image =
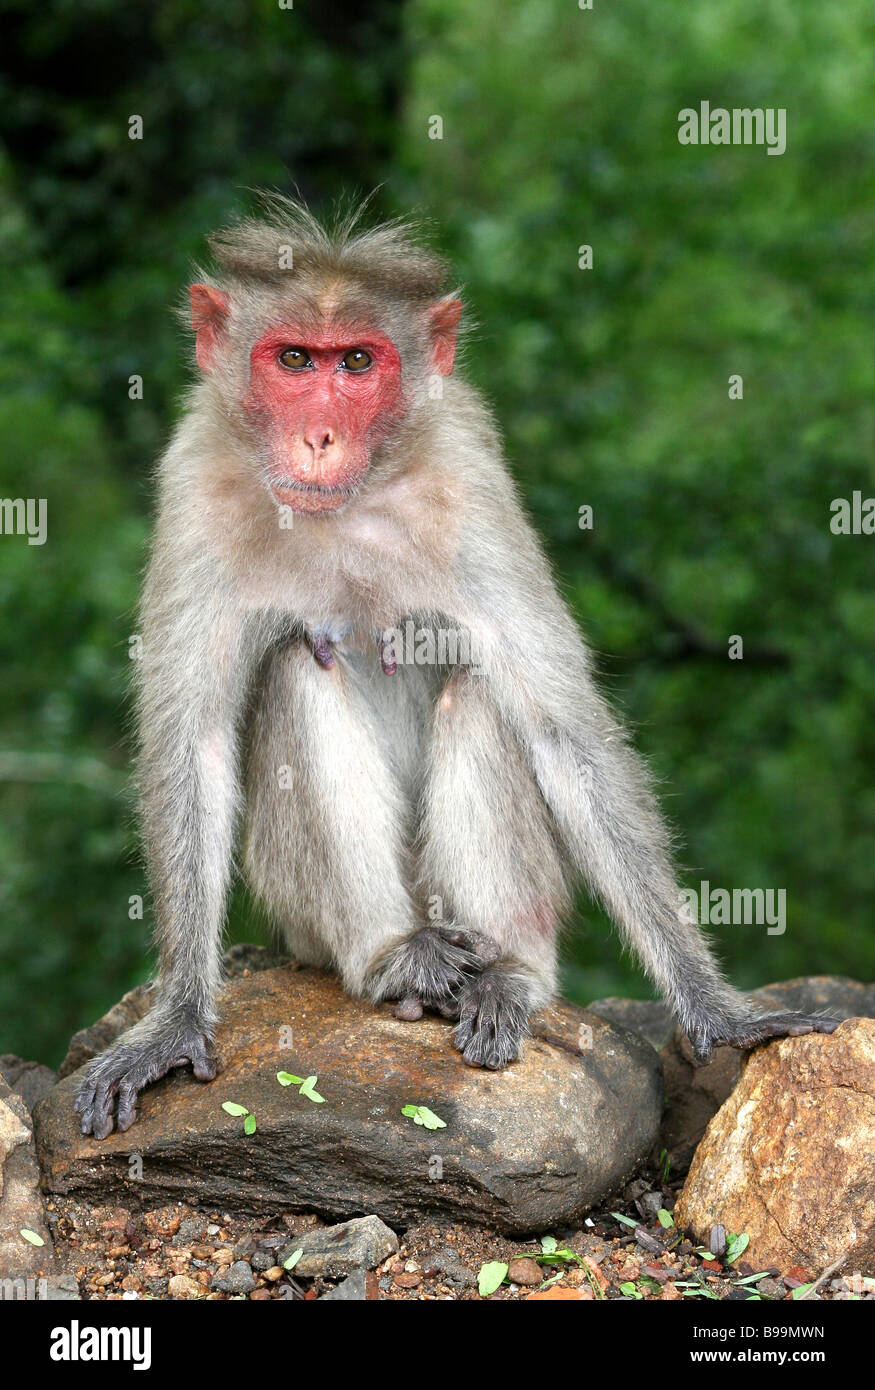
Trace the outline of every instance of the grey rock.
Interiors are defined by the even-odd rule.
[[[280,1252],[278,1263],[283,1264],[299,1248],[303,1253],[292,1271],[293,1277],[342,1276],[360,1269],[372,1269],[398,1249],[398,1237],[378,1216],[370,1215],[333,1226],[312,1229],[293,1238],[292,1242]]]
[[[675,1028],[675,1021],[671,1012],[662,1002],[614,997],[609,997],[591,1002],[586,1008],[616,1026],[627,1029],[645,1039],[658,1051],[670,1040]]]
[[[219,1291],[237,1295],[249,1293],[255,1286],[255,1281],[249,1264],[243,1260],[233,1262],[225,1274],[215,1276],[212,1281],[212,1289]]]
[[[0,1077],[0,1279],[45,1275],[55,1270],[54,1246],[46,1220],[35,1147],[32,1120],[21,1096]],[[44,1240],[41,1246],[34,1246],[20,1234],[22,1229],[33,1231]]]
[[[71,1109],[79,1077],[67,1076],[36,1106],[35,1121],[45,1189],[136,1207],[179,1201],[199,1207],[269,1215],[308,1211],[336,1220],[371,1211],[393,1226],[406,1226],[424,1215],[483,1225],[511,1234],[532,1234],[572,1223],[632,1177],[656,1139],[662,1106],[661,1064],[649,1043],[595,1015],[561,1002],[535,1016],[520,1060],[498,1074],[468,1067],[453,1046],[450,1023],[430,1015],[413,1024],[397,1020],[392,1007],[346,997],[335,978],[310,968],[275,967],[229,980],[222,991],[217,1046],[222,1070],[214,1084],[200,1084],[186,1071],[178,1071],[142,1093],[136,1127],[100,1142],[80,1136]],[[325,1104],[315,1104],[275,1081],[278,1069],[317,1075]],[[428,1105],[447,1125],[431,1132],[400,1113],[410,1103]],[[220,1105],[230,1098],[246,1105],[259,1119],[252,1137]],[[279,1025],[294,1019],[294,1049],[279,1047]],[[143,1177],[132,1180],[128,1159],[133,1147],[143,1158]]]
[[[334,1289],[323,1295],[319,1301],[366,1301],[375,1299],[377,1295],[375,1285],[375,1276],[363,1269],[355,1271]]]
[[[32,1112],[36,1102],[54,1086],[58,1079],[58,1073],[40,1063],[24,1060],[12,1054],[1,1054],[0,1059],[0,1074],[10,1087],[21,1096],[28,1111]]]

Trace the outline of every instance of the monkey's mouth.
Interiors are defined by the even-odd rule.
[[[338,485],[330,486],[313,483],[306,483],[293,479],[279,478],[270,480],[269,486],[272,496],[280,505],[290,506],[293,510],[306,513],[320,511],[336,510],[351,498],[355,492],[355,487],[348,485]]]

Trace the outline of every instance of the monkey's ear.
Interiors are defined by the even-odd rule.
[[[227,324],[229,301],[227,293],[199,282],[190,286],[191,323],[196,335],[196,361],[203,372],[212,370],[216,348]]]
[[[462,311],[462,302],[457,298],[449,296],[433,304],[428,311],[429,325],[432,337],[432,363],[435,370],[442,375],[450,375],[453,369],[459,325]]]

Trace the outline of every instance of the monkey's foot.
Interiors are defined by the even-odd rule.
[[[735,1021],[730,1025],[719,1026],[716,1032],[704,1040],[690,1039],[695,1060],[704,1064],[712,1060],[714,1047],[727,1046],[745,1050],[753,1048],[770,1039],[786,1036],[799,1036],[814,1032],[831,1034],[842,1020],[820,1016],[809,1016],[793,1013],[778,1013],[757,1018],[748,1018]]]
[[[399,940],[389,943],[371,963],[369,992],[374,999],[397,999],[396,1017],[410,1022],[421,1017],[424,1007],[435,1010],[447,1017],[457,1018],[459,1014],[459,999],[466,982],[497,957],[497,948],[491,940],[477,933],[450,926],[430,924]]]
[[[191,1065],[196,1079],[209,1082],[215,1078],[217,1069],[210,1042],[202,1032],[174,1027],[171,1023],[167,1032],[153,1037],[124,1037],[106,1052],[89,1063],[73,1107],[80,1118],[81,1132],[103,1140],[117,1127],[119,1131],[126,1131],[137,1118],[136,1104],[139,1092],[175,1068]]]
[[[499,1070],[518,1057],[531,1010],[531,995],[527,980],[518,968],[508,963],[499,963],[485,968],[480,975],[466,984],[462,996],[459,1022],[454,1032],[454,1042],[469,1065]]]

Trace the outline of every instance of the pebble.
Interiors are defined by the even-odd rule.
[[[232,1264],[226,1273],[216,1275],[212,1281],[213,1289],[231,1294],[246,1294],[255,1288],[255,1281],[249,1264],[243,1260],[238,1260]]]
[[[185,1299],[202,1298],[204,1290],[202,1285],[189,1275],[181,1274],[172,1276],[168,1283],[168,1296],[172,1298]]]
[[[511,1281],[520,1285],[531,1286],[540,1284],[543,1280],[544,1276],[540,1267],[533,1258],[519,1257],[510,1261],[508,1275]]]

